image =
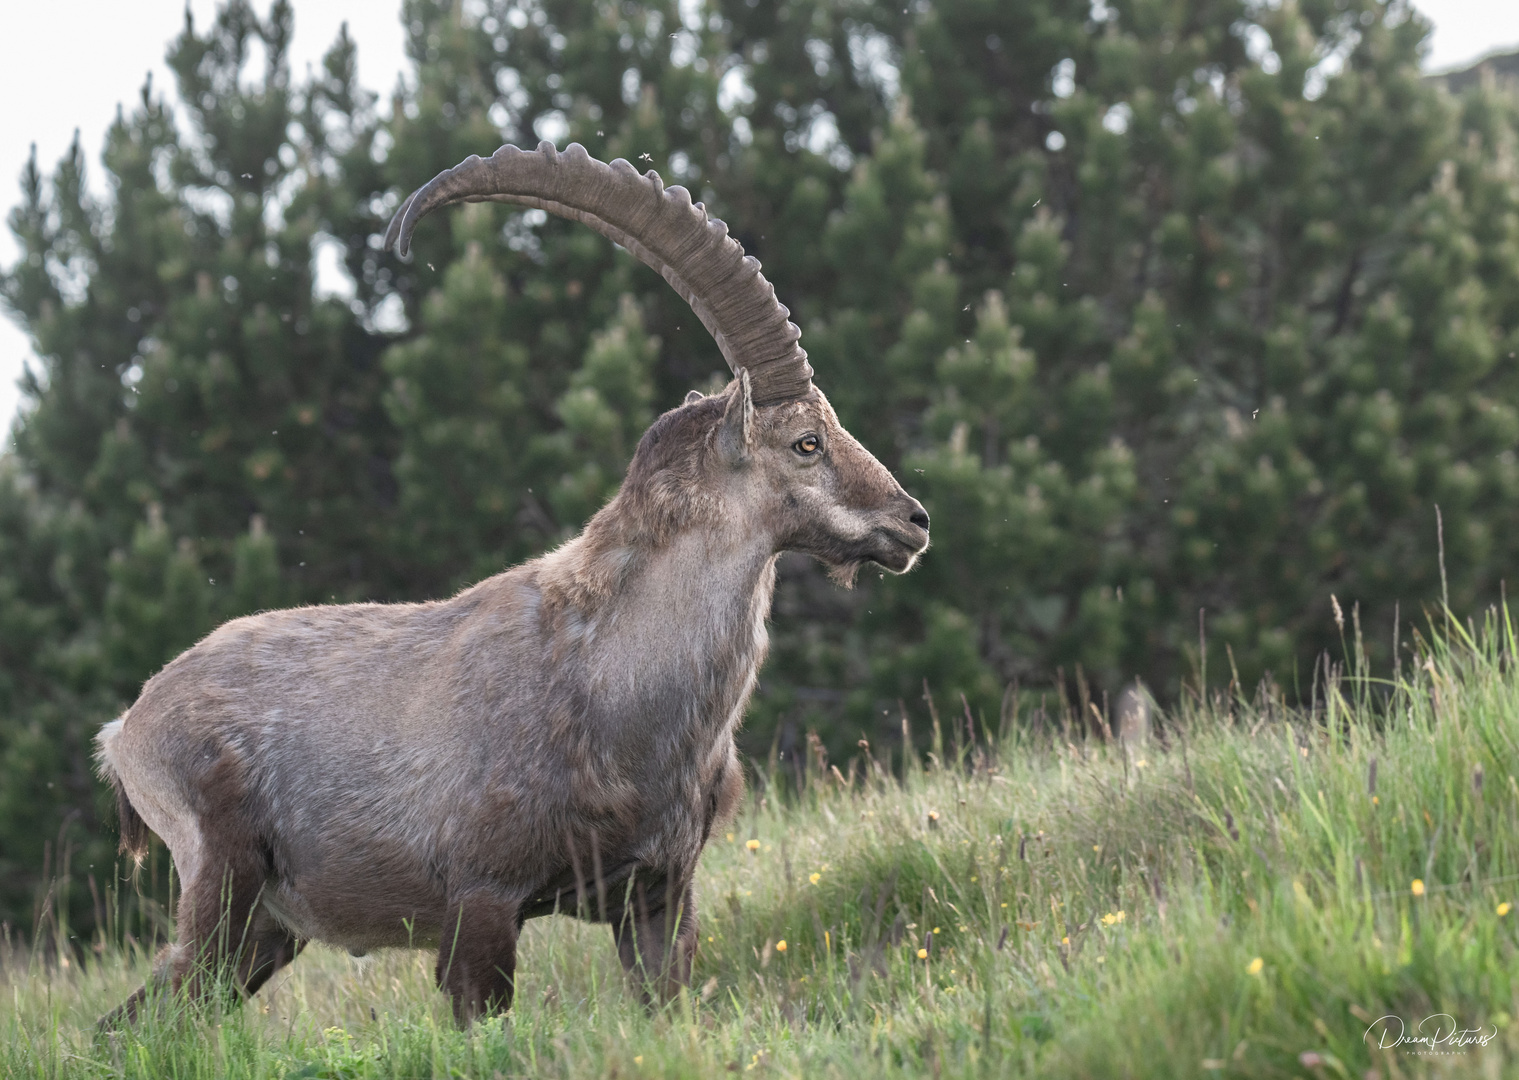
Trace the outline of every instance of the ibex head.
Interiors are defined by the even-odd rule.
[[[843,427],[823,394],[814,387],[803,398],[754,407],[747,374],[742,372],[722,393],[706,399],[693,391],[680,413],[690,412],[708,434],[697,440],[706,448],[703,488],[722,493],[723,511],[753,531],[770,535],[774,550],[796,550],[819,558],[841,584],[850,584],[860,564],[871,561],[897,574],[909,570],[928,543],[928,516],[921,504],[906,493],[887,469]],[[629,478],[640,472],[642,445]],[[656,424],[650,437],[658,438]]]
[[[504,145],[489,160],[472,156],[414,193],[400,208],[387,229],[386,244],[405,258],[416,221],[435,208],[462,201],[498,201],[538,208],[585,223],[657,270],[684,297],[715,339],[736,378],[723,392],[707,398],[693,391],[682,406],[659,418],[640,441],[621,494],[604,512],[657,529],[677,528],[713,513],[770,541],[774,550],[799,550],[823,560],[838,581],[848,585],[860,565],[871,561],[895,573],[906,572],[928,545],[928,514],[842,426],[823,394],[812,383],[813,371],[798,341],[800,333],[752,257],[680,186],[666,188],[653,169],[641,176],[625,159],[604,164],[573,143],[562,153],[545,141],[535,153]]]

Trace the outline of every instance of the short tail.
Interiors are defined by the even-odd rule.
[[[129,799],[116,768],[112,747],[115,740],[119,736],[125,720],[123,716],[103,726],[96,738],[97,748],[96,759],[100,775],[110,783],[115,792],[118,811],[121,851],[141,863],[148,851],[150,833],[148,827]]]

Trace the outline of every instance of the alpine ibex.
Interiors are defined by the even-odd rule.
[[[719,395],[696,394],[657,419],[641,439],[620,490],[575,539],[437,603],[314,606],[262,613],[228,622],[149,679],[134,705],[98,735],[100,768],[117,790],[124,849],[141,858],[151,828],[169,847],[182,884],[177,943],[161,952],[148,985],[205,996],[219,982],[249,995],[314,939],[359,953],[393,945],[437,948],[437,976],[460,1022],[511,1004],[517,938],[525,918],[560,911],[611,923],[621,962],[657,995],[686,984],[697,939],[692,874],[714,824],[732,810],[743,789],[733,739],[765,654],[777,558],[785,550],[812,554],[845,583],[865,561],[905,573],[929,544],[926,511],[842,426],[818,389],[794,327],[754,260],[686,192],[619,160],[605,165],[574,144],[561,154],[547,141],[532,153],[508,145],[442,173],[403,203],[384,242],[405,258],[416,221],[439,206],[484,199],[540,208],[588,224],[661,273],[701,317],[736,376]],[[134,1017],[147,985],[112,1016]]]

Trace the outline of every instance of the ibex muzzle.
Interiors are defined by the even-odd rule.
[[[416,220],[439,205],[487,199],[537,207],[589,224],[664,274],[712,332],[736,376],[720,395],[687,397],[643,436],[620,491],[579,535],[554,551],[433,604],[309,606],[230,621],[165,667],[98,737],[102,771],[117,788],[124,848],[140,856],[151,828],[169,845],[182,885],[177,942],[161,954],[151,981],[108,1020],[134,1016],[152,987],[204,996],[219,979],[251,994],[312,939],[360,952],[393,945],[437,948],[437,977],[460,1021],[510,1005],[518,933],[525,918],[557,911],[611,923],[621,959],[648,993],[663,994],[687,982],[697,937],[693,873],[705,841],[742,793],[733,737],[764,658],[777,555],[791,549],[818,557],[844,582],[866,561],[903,573],[928,546],[928,515],[838,422],[760,268],[688,194],[620,161],[603,165],[575,144],[560,155],[547,142],[531,153],[510,146],[447,171],[409,198],[385,238],[404,255]]]

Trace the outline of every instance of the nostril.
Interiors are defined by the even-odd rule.
[[[925,510],[920,508],[909,516],[909,522],[927,531],[929,528],[929,517]]]

